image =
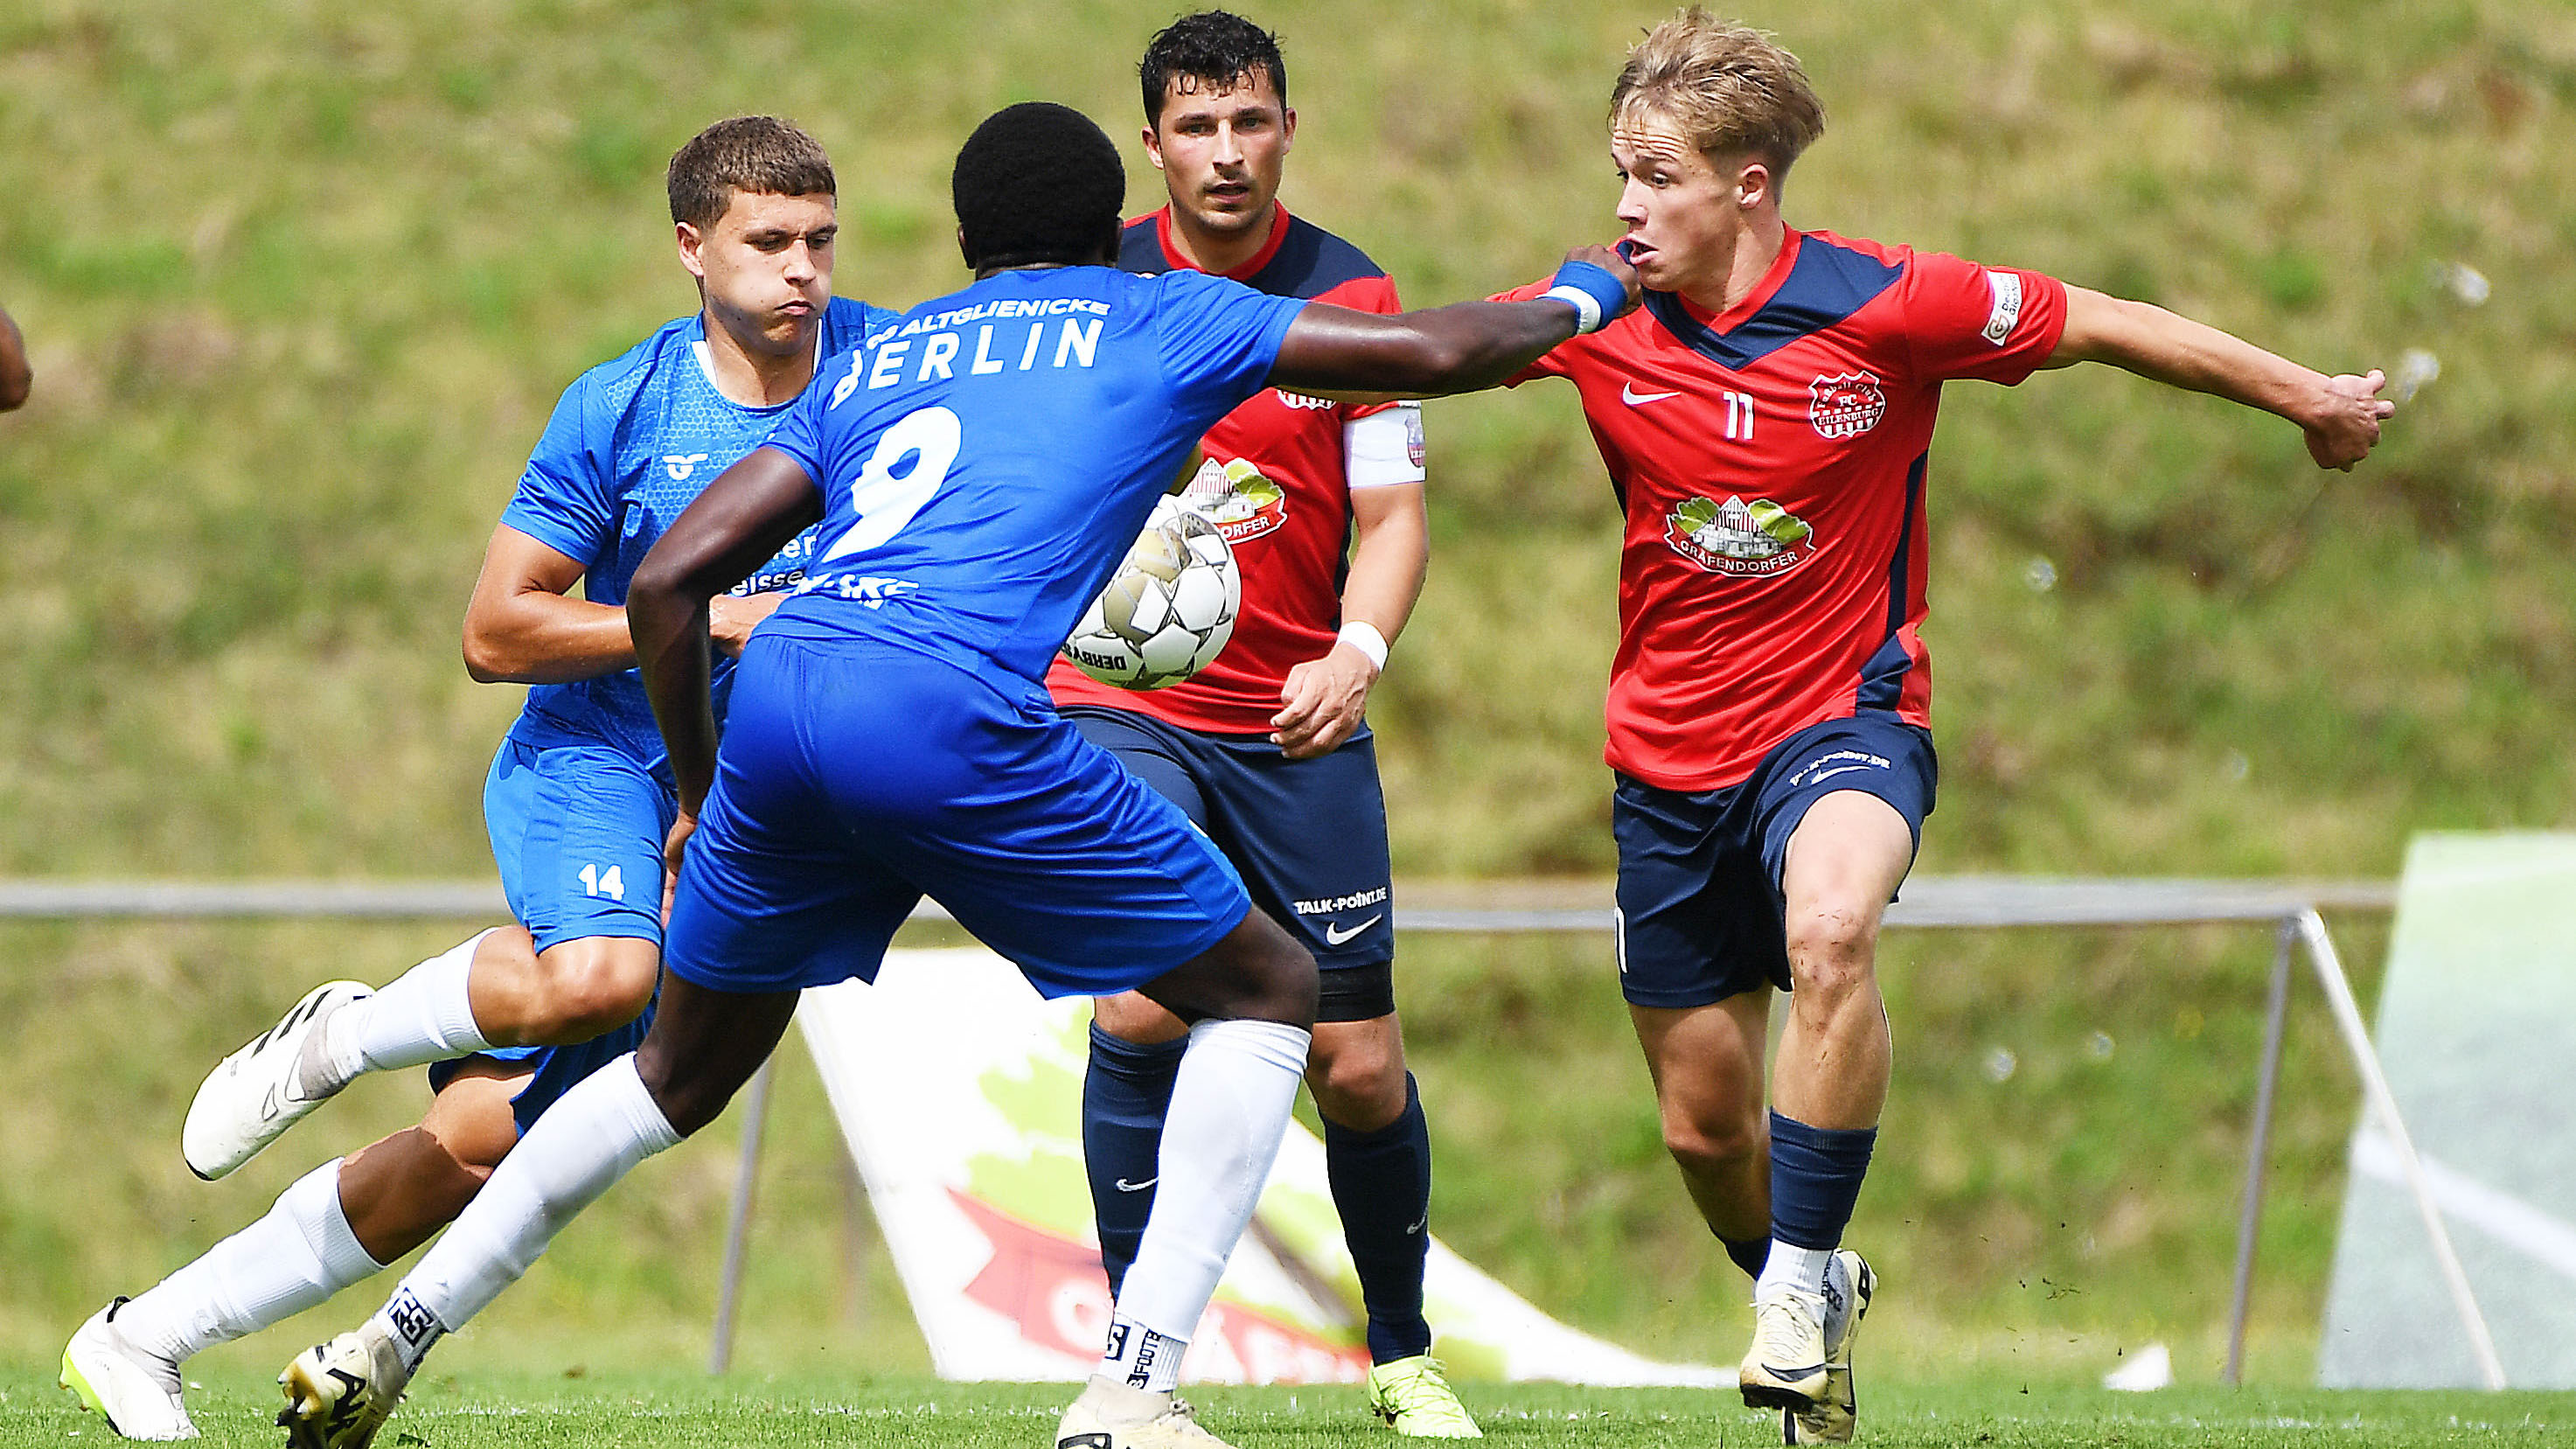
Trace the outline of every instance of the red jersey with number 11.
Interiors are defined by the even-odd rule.
[[[2052,278],[1874,242],[1788,230],[1778,260],[1751,295],[1722,315],[1707,315],[1676,294],[1647,292],[1645,305],[1603,330],[1558,346],[1513,382],[1555,375],[1572,379],[1626,517],[1619,596],[1621,629],[1607,702],[1609,764],[1659,788],[1695,792],[1739,783],[1788,735],[1822,721],[1878,709],[1927,726],[1931,671],[1919,630],[1926,611],[1925,471],[1942,381],[1958,377],[2017,383],[2051,356],[2065,323],[2065,287]],[[1522,299],[1545,291],[1543,282],[1506,295]]]

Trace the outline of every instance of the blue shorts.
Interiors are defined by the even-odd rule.
[[[672,791],[655,773],[630,756],[601,744],[534,744],[514,732],[505,738],[487,776],[483,806],[490,843],[511,913],[530,931],[540,953],[561,941],[587,937],[628,937],[661,943],[663,845],[677,813]]]
[[[1017,965],[1044,996],[1105,995],[1137,987],[1205,952],[1242,922],[1252,904],[1239,875],[1202,831],[1058,715],[1041,686],[993,666],[971,667],[880,641],[821,642],[765,633],[753,639],[737,666],[715,781],[680,869],[666,952],[667,969],[697,985],[730,993],[777,992],[875,975],[891,937],[922,894],[941,902],[967,930]]]
[[[512,916],[530,931],[537,951],[585,937],[627,937],[661,943],[662,846],[677,813],[673,793],[656,774],[625,753],[599,744],[531,741],[515,729],[504,739],[487,776],[484,807],[488,835]],[[557,1047],[499,1047],[428,1068],[433,1091],[443,1090],[464,1063],[479,1058],[506,1065],[528,1065],[534,1074],[513,1098],[513,1114],[522,1133],[571,1086],[640,1043],[653,1015],[649,1007],[636,1020],[584,1043]]]
[[[1323,973],[1324,1020],[1365,1020],[1394,1011],[1388,967],[1395,952],[1386,810],[1371,738],[1365,729],[1326,756],[1290,761],[1264,736],[1206,734],[1169,724],[1138,711],[1078,705],[1063,712],[1088,739],[1113,753],[1122,765],[1175,804],[1218,845],[1244,878],[1254,904],[1307,946]],[[1370,986],[1356,993],[1337,991],[1336,972],[1346,982],[1365,972]],[[1336,1014],[1375,1005],[1359,1017]]]
[[[1848,789],[1882,798],[1906,818],[1918,849],[1922,823],[1934,806],[1937,764],[1929,732],[1881,711],[1810,725],[1768,753],[1750,778],[1733,786],[1702,792],[1670,792],[1621,775],[1614,791],[1612,822],[1617,851],[1618,958],[1624,997],[1633,1005],[1663,1009],[1703,1006],[1741,993],[1791,985],[1781,881],[1789,839],[1815,801]]]
[[[542,1113],[573,1086],[598,1069],[639,1047],[654,1016],[650,1005],[634,1021],[585,1042],[570,1046],[490,1048],[463,1059],[433,1064],[428,1069],[433,1092],[443,1090],[463,1066],[479,1059],[513,1067],[528,1066],[534,1073],[512,1098],[513,1115],[519,1132],[523,1136]]]

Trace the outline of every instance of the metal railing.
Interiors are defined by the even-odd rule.
[[[2390,1142],[2486,1386],[2505,1387],[2501,1363],[2384,1074],[2321,911],[2386,912],[2394,908],[2395,888],[2386,882],[1932,876],[1910,880],[1885,921],[1896,928],[2142,927],[2273,922],[2277,938],[2240,1210],[2225,1382],[2238,1384],[2267,1175],[2266,1161],[2296,955],[2306,955],[2362,1083],[2366,1107]],[[504,918],[508,912],[497,884],[486,882],[39,880],[0,881],[0,919],[224,920],[273,919],[411,920]],[[1596,886],[1548,888],[1550,896],[1591,895],[1594,899],[1532,909],[1456,903],[1456,888],[1398,892],[1431,896],[1432,904],[1397,907],[1399,932],[1490,934],[1609,931],[1616,918]],[[768,1100],[766,1066],[746,1096],[741,1165],[733,1198],[710,1367],[720,1372],[728,1362],[745,1256],[752,1183]],[[946,913],[926,901],[915,921],[948,920]],[[1512,887],[1482,890],[1489,900]]]

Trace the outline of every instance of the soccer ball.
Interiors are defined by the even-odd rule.
[[[1159,499],[1142,532],[1101,594],[1090,604],[1060,653],[1092,678],[1113,686],[1136,690],[1158,689],[1188,678],[1211,663],[1229,642],[1241,599],[1240,576],[1228,544],[1216,524],[1169,496]]]

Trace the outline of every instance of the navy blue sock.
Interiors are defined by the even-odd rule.
[[[1802,1248],[1830,1249],[1838,1246],[1855,1208],[1875,1142],[1876,1129],[1830,1129],[1811,1127],[1774,1111],[1770,1114],[1772,1235],[1776,1240]]]
[[[1758,1280],[1768,1260],[1771,1244],[1768,1238],[1745,1240],[1721,1238],[1721,1243],[1732,1262],[1751,1277]]]
[[[1129,1043],[1094,1025],[1090,1029],[1090,1052],[1082,1099],[1082,1130],[1085,1159],[1103,1262],[1114,1300],[1135,1257],[1153,1204],[1160,1141],[1180,1060],[1188,1047],[1187,1037],[1152,1046]]]
[[[1368,1318],[1366,1338],[1374,1364],[1427,1353],[1432,1333],[1422,1314],[1423,1282],[1429,1237],[1427,1226],[1432,1174],[1430,1144],[1416,1082],[1407,1073],[1405,1109],[1396,1121],[1375,1132],[1358,1132],[1323,1119],[1330,1186],[1360,1283]]]

